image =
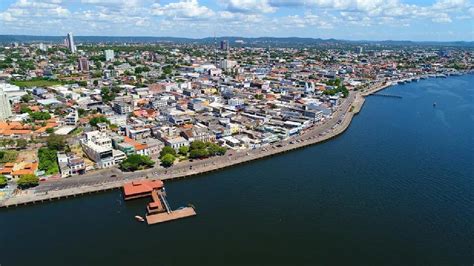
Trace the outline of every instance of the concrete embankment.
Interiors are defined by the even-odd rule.
[[[371,90],[369,94],[363,93],[358,93],[349,100],[342,110],[338,110],[330,122],[321,127],[317,127],[296,138],[292,143],[285,141],[280,145],[272,146],[257,150],[240,152],[236,153],[232,156],[224,156],[214,159],[203,160],[202,164],[183,170],[159,170],[153,169],[143,171],[141,176],[133,179],[129,178],[122,180],[91,186],[89,185],[37,193],[30,191],[23,195],[17,195],[6,200],[2,203],[0,203],[0,207],[9,207],[53,201],[54,200],[68,198],[121,188],[125,183],[135,179],[141,179],[158,174],[157,178],[164,180],[170,180],[188,177],[202,174],[223,169],[229,167],[291,151],[319,143],[327,141],[343,133],[349,126],[354,116],[359,113],[365,101],[364,96],[369,95],[386,87],[378,87],[375,89]]]

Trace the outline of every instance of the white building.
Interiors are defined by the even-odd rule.
[[[114,61],[114,51],[112,50],[105,50],[105,57],[106,61],[107,61],[111,62]]]
[[[71,32],[67,34],[66,43],[66,44],[68,48],[72,53],[76,53],[77,51],[77,49],[75,45],[73,36],[72,32]]]
[[[10,102],[6,93],[4,92],[3,87],[0,87],[0,121],[4,121],[8,119],[8,118],[12,116],[12,114]]]
[[[96,163],[99,168],[106,168],[111,167],[118,164],[126,159],[126,155],[122,151],[114,150],[112,147],[112,141],[105,132],[95,131],[87,132],[85,138],[81,140],[81,144],[84,152],[90,159]]]
[[[237,67],[237,61],[235,61],[226,59],[221,61],[221,68],[225,70],[231,69],[235,67],[236,65]]]

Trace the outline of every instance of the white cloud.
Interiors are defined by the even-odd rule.
[[[208,19],[215,15],[214,11],[205,6],[200,6],[197,0],[183,0],[179,2],[170,3],[163,6],[159,4],[153,4],[151,10],[153,15],[158,16],[165,16],[170,17],[174,19],[181,20],[186,19],[184,20],[195,19]]]
[[[226,3],[227,9],[232,12],[253,13],[260,13],[258,12],[267,13],[271,13],[276,11],[276,7],[272,6],[268,0],[227,0]]]
[[[322,37],[322,32],[352,36],[363,36],[363,34],[374,34],[387,26],[410,28],[402,30],[408,32],[413,28],[420,28],[422,24],[434,27],[434,23],[460,23],[465,32],[467,23],[471,23],[474,16],[474,7],[469,0],[432,0],[432,4],[425,5],[415,4],[407,4],[405,0],[215,0],[217,5],[205,4],[204,0],[168,0],[164,1],[154,0],[16,0],[10,6],[0,8],[0,33],[12,33],[39,34],[45,30],[54,35],[77,30],[79,34],[114,35],[176,35],[196,37],[201,36],[212,36],[215,32],[222,35],[269,36],[286,36],[294,34],[291,29],[295,28],[295,34],[304,33],[311,36]],[[352,29],[367,27],[367,29],[354,34]],[[328,29],[338,28],[337,32]]]

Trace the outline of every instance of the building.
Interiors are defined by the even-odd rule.
[[[81,57],[80,59],[79,57],[78,63],[78,67],[79,71],[88,72],[89,70],[89,63],[87,58],[83,57]]]
[[[73,34],[71,32],[67,34],[67,37],[65,41],[66,42],[66,46],[67,46],[71,53],[76,53],[77,51],[77,49],[74,42]]]
[[[124,102],[114,102],[113,109],[117,114],[123,115],[130,114],[128,113],[132,112],[132,106]]]
[[[4,92],[3,87],[0,87],[0,121],[5,121],[10,117],[12,116],[12,112],[10,102],[8,98],[8,95]]]
[[[176,150],[177,150],[181,147],[185,146],[189,146],[189,141],[182,137],[174,137],[176,138],[164,139],[164,141],[166,146],[169,146]]]
[[[57,156],[61,177],[68,177],[70,176],[84,174],[86,169],[86,165],[84,159],[74,155],[62,153],[58,152]]]
[[[96,163],[99,168],[106,168],[111,167],[118,164],[127,158],[124,152],[117,150],[112,149],[112,141],[105,132],[95,131],[85,133],[86,137],[81,140],[81,145],[85,154],[93,161]]]
[[[105,57],[106,61],[110,62],[114,61],[114,51],[112,50],[105,50]]]
[[[228,70],[234,68],[236,65],[237,67],[237,61],[225,59],[221,61],[221,68],[225,70]]]
[[[74,126],[78,123],[79,119],[78,111],[76,110],[74,110],[74,111],[70,113],[66,116],[65,116],[64,120],[64,124],[70,126]]]
[[[225,51],[229,50],[229,42],[226,40],[222,40],[220,43],[220,49]]]

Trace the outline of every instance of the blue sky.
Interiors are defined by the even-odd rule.
[[[57,35],[63,35],[67,32],[72,32],[77,35],[138,36],[171,36],[184,37],[233,36],[256,37],[263,36],[286,37],[293,36],[300,37],[331,38],[357,40],[413,40],[450,41],[459,40],[474,41],[474,4],[469,0],[214,0],[34,0],[0,0],[0,34]]]

